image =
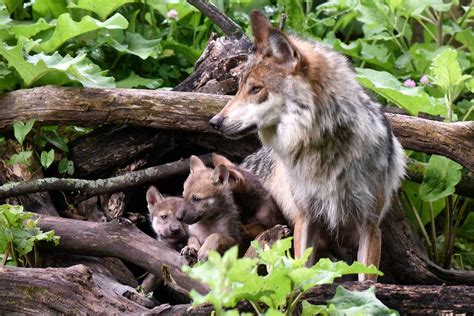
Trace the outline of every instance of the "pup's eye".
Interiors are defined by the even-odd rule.
[[[264,87],[256,85],[251,87],[249,92],[251,93],[249,94],[256,94],[260,92],[263,88]]]
[[[201,201],[202,199],[194,195],[192,197],[192,202],[196,202],[194,203]]]
[[[168,216],[166,214],[164,214],[159,217],[163,220],[165,220]]]

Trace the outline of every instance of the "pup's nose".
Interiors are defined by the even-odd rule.
[[[209,121],[209,124],[213,129],[218,130],[221,126],[224,119],[223,117],[216,115]]]
[[[180,230],[180,228],[176,226],[175,227],[171,227],[171,229],[170,229],[172,234],[177,234]]]

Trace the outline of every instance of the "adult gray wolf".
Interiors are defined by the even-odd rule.
[[[389,208],[393,196],[398,190],[405,166],[404,154],[400,144],[393,134],[379,104],[372,100],[357,82],[350,64],[345,57],[325,46],[290,36],[274,28],[262,13],[255,11],[250,15],[256,50],[241,77],[238,92],[219,113],[210,120],[210,125],[228,138],[239,138],[257,131],[264,147],[244,161],[243,165],[260,177],[279,205],[288,220],[294,222],[295,254],[300,257],[304,249],[312,246],[315,253],[326,245],[324,232],[356,234],[358,247],[357,259],[365,264],[378,266],[380,261],[381,239],[380,222]],[[376,279],[375,275],[359,275],[359,280]]]

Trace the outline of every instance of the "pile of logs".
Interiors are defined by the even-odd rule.
[[[0,131],[11,134],[12,123],[35,118],[38,124],[74,125],[94,127],[94,131],[69,142],[69,158],[75,165],[74,179],[62,178],[53,172],[43,176],[36,160],[31,168],[6,164],[5,160],[20,149],[11,142],[0,153],[0,203],[21,204],[27,210],[41,214],[38,224],[43,230],[54,230],[61,238],[61,244],[53,249],[43,249],[43,268],[0,268],[0,311],[34,313],[130,313],[174,315],[186,313],[189,306],[188,293],[193,288],[204,294],[208,289],[182,272],[180,268],[184,261],[180,255],[152,237],[152,233],[146,216],[145,190],[151,184],[156,184],[163,193],[181,195],[183,179],[188,175],[188,156],[195,153],[208,162],[210,152],[218,152],[237,162],[260,146],[255,135],[236,141],[222,138],[208,127],[208,120],[224,106],[236,89],[241,68],[252,48],[250,42],[237,27],[221,22],[207,2],[188,0],[198,6],[203,5],[212,11],[206,13],[230,35],[226,39],[212,36],[208,46],[196,65],[195,72],[172,91],[44,87],[14,91],[0,96]],[[400,206],[396,204],[383,223],[383,252],[381,269],[385,274],[376,290],[377,296],[387,305],[405,314],[431,314],[437,311],[468,313],[474,311],[474,273],[442,269],[428,260]],[[468,168],[456,189],[456,193],[474,198],[474,126],[473,122],[447,123],[390,112],[386,115],[404,148],[448,157]],[[151,299],[136,290],[139,283],[138,277],[146,272],[161,275],[165,284]],[[314,289],[308,296],[310,303],[323,303],[335,293],[335,286],[322,286]],[[423,164],[411,162],[407,177],[416,182],[423,181]],[[269,243],[284,235],[280,228],[261,237]],[[343,284],[350,289],[364,289],[370,285],[351,282]],[[191,313],[208,314],[211,310],[209,306],[202,306]]]

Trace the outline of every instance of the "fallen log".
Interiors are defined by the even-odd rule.
[[[8,197],[23,195],[43,191],[59,191],[80,192],[82,196],[91,196],[120,191],[132,187],[145,184],[162,179],[166,179],[179,174],[183,174],[189,171],[189,159],[184,159],[175,162],[132,172],[122,175],[106,179],[91,180],[55,178],[46,178],[34,180],[26,182],[12,182],[5,184],[0,187],[0,199]],[[199,157],[205,162],[211,160],[209,155]]]
[[[226,96],[194,93],[181,93],[169,91],[157,91],[133,89],[102,89],[57,87],[48,86],[37,88],[18,90],[0,95],[0,129],[10,128],[14,122],[27,120],[33,118],[45,124],[52,124],[93,126],[107,124],[143,126],[166,129],[213,132],[208,125],[208,120],[224,106],[230,98]],[[445,123],[391,113],[387,115],[396,136],[405,148],[439,154],[451,158],[474,172],[474,122],[467,122]]]
[[[339,284],[334,284],[318,286],[309,291],[303,298],[312,304],[319,305],[326,305],[328,300],[334,296],[337,286],[341,285],[345,288],[354,291],[360,291],[365,290],[372,286],[376,287],[376,294],[377,298],[390,308],[396,310],[402,315],[469,315],[474,309],[474,288],[469,286],[426,286],[420,285],[416,286],[402,285],[361,283],[357,282],[346,282]],[[182,315],[210,315],[213,309],[211,305],[201,305],[190,309],[190,305],[184,304],[182,305],[172,306],[162,312],[161,316]],[[237,307],[240,312],[252,312],[253,310],[250,305],[241,303]]]
[[[198,282],[190,278],[179,269],[186,262],[179,253],[170,249],[164,244],[142,232],[127,220],[119,220],[106,223],[89,222],[42,215],[39,219],[38,225],[43,231],[54,230],[56,235],[61,236],[61,243],[55,248],[59,251],[77,254],[111,257],[116,257],[139,266],[154,274],[160,275],[164,272],[171,277],[165,277],[165,283],[181,293],[187,294],[193,288],[200,292],[204,292],[208,289]]]
[[[30,268],[0,267],[0,309],[2,313],[49,314],[98,314],[146,313],[150,310],[116,293],[115,286],[122,286],[111,279],[100,277],[96,278],[89,268],[83,265],[76,265],[68,268],[48,268],[44,269]]]

